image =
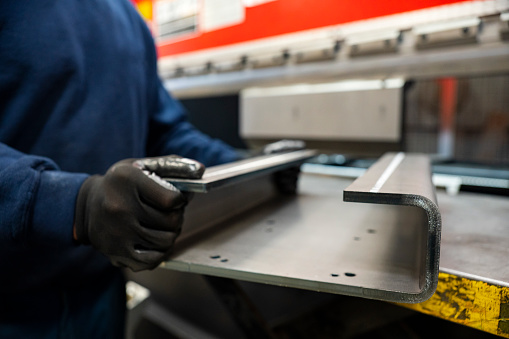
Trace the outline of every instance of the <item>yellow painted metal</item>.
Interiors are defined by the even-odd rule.
[[[507,287],[490,284],[485,282],[468,279],[445,273],[439,273],[439,280],[436,292],[430,299],[424,302],[416,304],[398,304],[417,311],[478,329],[490,333],[498,335],[502,337],[509,338],[509,288]]]

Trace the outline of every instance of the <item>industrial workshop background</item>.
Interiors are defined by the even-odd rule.
[[[265,330],[275,337],[288,338],[426,338],[439,333],[452,338],[488,338],[494,336],[509,337],[509,271],[507,263],[509,232],[509,100],[509,0],[411,0],[407,1],[321,0],[132,0],[153,33],[159,58],[159,72],[169,92],[181,101],[188,111],[191,122],[203,131],[240,149],[256,149],[267,143],[281,139],[300,139],[320,154],[301,168],[306,176],[315,171],[342,176],[350,169],[364,171],[386,152],[424,153],[430,158],[440,208],[443,220],[442,249],[437,293],[426,302],[405,306],[372,300],[237,281],[241,295],[247,295],[257,310],[252,312],[265,319]],[[216,295],[217,285],[201,275],[162,269],[132,276],[131,280],[147,288],[142,306],[132,309],[129,336],[142,338],[147,333],[157,338],[190,337],[255,337],[235,321]]]

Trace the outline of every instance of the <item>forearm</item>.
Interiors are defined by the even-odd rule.
[[[203,163],[208,167],[238,160],[241,158],[240,154],[230,146],[219,140],[210,137],[199,131],[188,122],[182,122],[174,127],[169,133],[163,136],[160,150],[161,154],[177,154],[189,158],[195,159]]]
[[[186,111],[179,101],[172,98],[157,78],[155,78],[154,83],[153,112],[151,112],[147,148],[148,156],[158,156],[162,155],[175,154],[200,161],[207,167],[237,160],[241,158],[237,152],[231,147],[225,143],[217,139],[212,138],[198,130],[188,121]]]

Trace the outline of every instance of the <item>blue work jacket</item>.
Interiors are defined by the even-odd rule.
[[[232,148],[197,131],[187,120],[183,108],[163,87],[157,73],[156,53],[152,37],[144,22],[127,0],[0,0],[0,338],[121,338],[125,306],[125,292],[122,275],[103,255],[91,247],[78,245],[71,240],[75,203],[81,183],[91,174],[102,174],[113,164],[121,159],[174,154],[196,159],[208,166],[236,160],[238,155]]]

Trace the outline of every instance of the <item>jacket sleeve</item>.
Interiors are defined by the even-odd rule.
[[[187,119],[187,114],[182,104],[170,96],[170,95],[157,78],[155,109],[151,117],[149,132],[149,146],[148,153],[152,156],[164,154],[177,154],[186,157],[195,159],[209,166],[230,162],[240,159],[239,154],[231,147],[218,139],[214,139],[196,129]]]
[[[77,174],[60,171],[55,163],[47,158],[22,154],[0,142],[0,246],[6,249],[30,245],[35,243],[41,245],[47,244],[54,249],[72,245],[72,231],[75,201],[82,183],[87,178],[87,174]]]

